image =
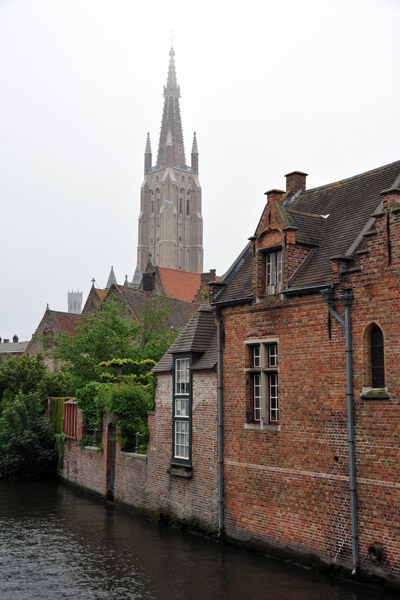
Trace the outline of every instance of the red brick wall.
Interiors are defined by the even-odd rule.
[[[226,308],[223,313],[225,335],[224,370],[225,526],[228,537],[276,549],[280,553],[312,554],[326,562],[351,566],[351,537],[348,468],[345,351],[345,329],[331,317],[331,340],[328,333],[328,306],[320,295],[287,298],[279,296],[266,299],[251,307]],[[392,265],[388,261],[386,214],[377,220],[377,235],[367,236],[363,246],[369,253],[360,254],[348,270],[338,269],[336,299],[343,289],[352,288],[354,296],[352,315],[356,451],[357,501],[360,560],[361,569],[400,583],[400,457],[399,444],[400,410],[400,308],[399,285],[400,259],[400,213],[391,214]],[[280,430],[245,428],[251,383],[246,382],[244,341],[248,339],[277,337],[279,341]],[[368,379],[365,332],[373,321],[380,326],[384,334],[386,383],[390,398],[373,400],[359,397]],[[383,561],[378,563],[369,560],[368,549],[375,542],[382,542],[385,554]],[[344,316],[343,306],[336,300],[336,311]]]
[[[193,374],[193,443],[192,478],[179,477],[168,472],[171,466],[172,440],[172,373],[161,374],[157,375],[156,406],[155,412],[149,415],[150,437],[147,456],[121,452],[118,443],[116,450],[114,500],[142,511],[162,515],[167,518],[212,531],[217,529],[217,386],[216,371],[204,371]],[[106,414],[103,424],[102,451],[81,446],[75,441],[67,440],[65,447],[62,475],[66,480],[104,496],[106,495],[107,466],[107,428],[112,419]],[[78,438],[82,438],[82,416],[78,410],[80,420],[78,426]]]

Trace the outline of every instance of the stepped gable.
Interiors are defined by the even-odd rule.
[[[249,243],[246,246],[227,272],[220,280],[218,284],[222,288],[215,294],[213,303],[218,304],[227,302],[243,300],[246,302],[251,301],[253,296],[252,287],[252,257]]]
[[[173,364],[173,354],[186,352],[197,353],[201,356],[193,363],[191,368],[197,370],[214,368],[217,362],[216,325],[209,301],[205,301],[200,306],[176,340],[172,344],[165,355],[161,358],[158,364],[154,367],[153,372],[162,372],[171,371]]]
[[[193,302],[201,285],[201,273],[192,272],[156,266],[155,269],[164,295],[180,299],[189,302]]]
[[[392,187],[400,173],[400,161],[393,163],[359,175],[303,192],[292,201],[287,203],[285,209],[292,225],[296,227],[296,241],[315,246],[316,250],[291,281],[290,289],[311,287],[330,283],[332,271],[331,258],[339,256],[353,256],[355,244],[372,214],[381,204],[381,191]]]

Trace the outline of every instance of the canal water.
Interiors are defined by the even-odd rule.
[[[0,481],[0,600],[59,600],[63,599],[88,600],[96,599],[119,600],[248,600],[392,600],[398,596],[344,582],[318,573],[215,542],[156,523],[152,523],[87,497],[59,483],[38,483],[6,482]]]

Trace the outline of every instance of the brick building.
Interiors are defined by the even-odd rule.
[[[217,412],[216,331],[214,319],[209,304],[204,302],[154,369],[157,376],[155,411],[149,414],[149,439],[147,455],[123,452],[116,441],[112,415],[104,414],[101,451],[96,447],[84,447],[77,443],[84,435],[82,416],[73,399],[66,404],[65,422],[67,435],[61,474],[64,479],[94,493],[146,513],[169,519],[211,532],[218,532],[218,501]]]
[[[400,402],[400,310],[399,287],[400,256],[400,161],[317,189],[306,190],[306,174],[298,172],[287,174],[287,191],[271,190],[254,235],[221,281],[210,283],[211,307],[202,306],[157,366],[156,413],[149,415],[150,437],[147,457],[115,451],[115,499],[145,511],[161,514],[211,530],[221,529],[228,540],[308,563],[338,568],[400,587],[400,455],[399,444]],[[66,446],[63,476],[105,495],[110,437],[103,440],[102,477],[100,491],[79,465],[91,449]],[[101,471],[93,466],[93,478]]]
[[[267,201],[255,234],[226,277],[214,289],[213,307],[217,314],[222,362],[221,394],[223,398],[224,528],[226,537],[282,555],[338,566],[400,584],[400,461],[399,438],[400,410],[400,330],[399,307],[400,233],[400,161],[343,181],[306,191],[306,174],[298,172],[287,174],[287,191],[273,190],[267,192]]]

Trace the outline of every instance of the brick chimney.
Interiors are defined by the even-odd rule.
[[[295,194],[298,190],[306,191],[306,180],[307,174],[303,172],[297,171],[292,172],[285,175],[286,179],[286,192],[291,195]]]
[[[264,195],[267,195],[267,202],[273,202],[276,200],[280,202],[282,202],[285,192],[281,190],[277,189],[272,189],[265,192]]]

